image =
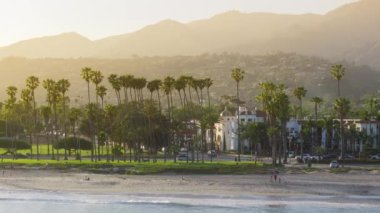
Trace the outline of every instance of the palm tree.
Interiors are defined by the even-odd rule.
[[[44,79],[42,83],[43,88],[47,91],[47,97],[46,99],[48,103],[50,108],[53,110],[54,114],[54,121],[53,126],[55,129],[56,125],[56,103],[57,99],[56,90],[56,83],[54,80],[50,79]],[[52,159],[56,158],[54,156],[53,143],[51,140],[52,154]],[[48,131],[53,132],[53,128]]]
[[[91,79],[90,79],[93,84],[95,84],[95,91],[98,91],[99,84],[101,83],[104,77],[103,76],[101,72],[99,71],[93,71],[92,76],[91,74]],[[98,97],[96,94],[96,105],[100,104],[98,102]]]
[[[33,102],[33,119],[34,117],[33,133],[35,134],[37,123],[36,105],[35,96],[34,92],[35,90],[39,85],[39,80],[38,78],[34,76],[31,76],[26,79],[26,84],[29,89],[30,89]],[[36,136],[37,152],[37,160],[39,160],[39,146],[38,139]]]
[[[289,104],[288,97],[285,93],[285,87],[282,83],[278,85],[271,82],[263,82],[258,85],[264,91],[255,98],[259,101],[263,103],[263,108],[267,114],[267,120],[269,128],[267,133],[269,137],[272,150],[272,164],[276,166],[277,153],[281,151],[281,143],[279,151],[277,147],[278,143],[276,138],[280,132],[282,133],[282,139],[284,145],[284,135],[285,137],[284,128],[284,122],[285,124],[289,115]],[[281,132],[278,127],[279,124],[281,126]],[[287,150],[284,148],[285,152]],[[277,123],[280,122],[280,124]]]
[[[66,79],[62,79],[57,82],[57,89],[60,94],[61,94],[61,98],[63,110],[63,123],[64,127],[65,145],[65,150],[64,154],[65,154],[64,160],[67,160],[67,139],[66,116],[66,93],[68,90],[70,86],[70,82]]]
[[[189,86],[195,90],[198,100],[198,104],[200,100],[200,97],[198,91],[198,80],[193,78],[194,77],[190,77],[188,81]]]
[[[172,91],[174,87],[175,79],[169,76],[165,78],[162,85],[162,89],[166,95],[167,96],[168,114],[170,125],[169,129],[171,129],[172,117],[172,112],[171,97]],[[165,160],[166,162],[166,156],[168,145],[170,144],[171,140],[171,133],[169,133],[168,143],[166,145],[164,154]]]
[[[31,90],[29,89],[22,89],[21,92],[21,97],[22,103],[24,110],[26,120],[22,122],[25,123],[25,127],[26,131],[29,135],[30,149],[30,157],[32,160],[33,152],[33,145],[32,141],[33,131],[33,125],[31,125],[30,120],[30,108],[32,108],[31,104],[33,100],[32,96],[31,95]]]
[[[210,78],[206,78],[205,80],[205,84],[207,91],[208,101],[208,105],[210,109],[210,97],[209,88],[212,86],[213,82]]]
[[[90,111],[91,111],[91,107],[90,106],[91,102],[90,97],[90,81],[92,81],[92,76],[94,72],[91,68],[87,67],[84,67],[81,72],[81,77],[87,82],[88,96],[88,106]],[[88,121],[89,123],[91,139],[92,143],[91,154],[91,161],[94,161],[94,157],[95,141],[93,137],[94,133],[93,135],[92,125],[93,125],[91,120],[89,119]],[[90,113],[91,115],[91,112]]]
[[[82,140],[78,140],[77,137],[76,127],[79,120],[81,114],[81,110],[78,108],[71,108],[69,112],[69,121],[71,125],[72,129],[72,131],[74,138],[77,143],[76,150],[76,159],[81,161],[81,145],[80,141]]]
[[[187,87],[188,87],[188,91],[190,102],[191,104],[192,102],[191,90],[190,90],[192,86],[191,85],[193,84],[194,78],[191,76],[181,76],[180,79],[181,77],[185,79]]]
[[[126,100],[130,99],[128,97],[128,90],[129,88],[130,98],[131,102],[133,99],[132,94],[132,90],[134,86],[135,81],[134,81],[135,79],[133,75],[122,75],[124,76],[120,76],[118,79],[121,88],[122,87],[123,87],[124,95],[125,96],[124,99]]]
[[[97,96],[99,96],[101,100],[101,108],[104,109],[104,98],[107,93],[107,89],[106,87],[101,85],[101,86],[98,87],[96,92]]]
[[[152,95],[154,91],[157,91],[157,96],[159,107],[159,111],[161,114],[161,106],[159,90],[161,86],[162,83],[161,80],[157,79],[155,80],[151,80],[153,81],[148,82],[147,87],[148,89],[151,93],[151,98],[152,100]]]
[[[183,84],[183,99],[184,105],[188,104],[189,103],[187,99],[186,91],[187,85],[188,87],[188,82],[190,77],[188,76],[182,75],[176,80],[182,82]]]
[[[303,115],[302,108],[302,99],[306,96],[307,90],[303,87],[298,87],[293,90],[293,95],[299,100],[300,104],[300,115],[299,113],[300,117],[298,118],[302,119]]]
[[[8,98],[5,102],[6,116],[6,120],[7,122],[14,119],[15,115],[15,107],[17,99],[16,100],[17,87],[13,86],[9,86],[8,88],[7,86],[6,92],[8,96]],[[16,152],[15,143],[13,143],[12,146],[13,147],[15,151],[13,153],[13,161],[16,157]],[[11,134],[13,138],[15,135],[11,128]],[[14,142],[14,140],[11,141]]]
[[[92,78],[92,76],[94,71],[90,68],[88,67],[84,67],[83,69],[82,67],[81,73],[81,77],[87,82],[88,94],[88,103],[89,105],[91,101],[90,98],[90,82]]]
[[[46,138],[50,140],[49,134],[50,128],[51,122],[50,124],[51,116],[51,107],[49,106],[41,106],[40,109],[41,114],[43,118],[45,129],[45,136],[47,136]],[[48,156],[50,156],[50,145],[49,143],[47,147],[48,149]]]
[[[345,153],[345,149],[344,134],[344,128],[343,119],[346,117],[350,110],[350,102],[348,99],[342,98],[340,98],[336,100],[334,104],[334,108],[335,112],[339,115],[340,121],[340,130],[341,148],[341,156],[343,159],[343,157]]]
[[[131,84],[131,79],[133,79],[133,75],[122,75],[124,76],[120,76],[119,79],[120,83],[123,88],[124,92],[124,97],[125,95],[124,99],[125,103],[128,102],[128,88],[130,88]]]
[[[203,90],[205,86],[206,88],[206,83],[205,79],[200,79],[198,80],[197,81],[197,85],[200,90],[201,95],[200,98],[200,105],[203,106]]]
[[[95,83],[95,91],[97,91],[100,83],[101,83],[104,77],[100,71],[93,71],[91,77],[91,81],[94,85]],[[96,113],[96,115],[95,120],[96,118],[95,127],[95,134],[93,135],[98,135],[99,122],[98,119],[98,113]],[[98,97],[96,94],[96,109],[97,109],[99,105]],[[98,143],[98,154],[98,160],[100,160],[100,147]],[[98,110],[95,111],[98,112]],[[96,147],[95,150],[96,152]]]
[[[314,103],[315,120],[314,122],[315,128],[317,128],[316,124],[317,125],[318,116],[317,112],[318,114],[318,106],[324,101],[321,98],[316,96],[317,97],[313,97],[310,101],[313,103]],[[313,146],[315,142],[314,141],[314,132],[312,132],[312,145],[311,149],[313,152]]]
[[[121,83],[119,77],[115,74],[111,74],[108,78],[108,80],[115,92],[118,104],[122,103],[121,102],[120,91],[121,87]]]
[[[239,96],[239,84],[244,78],[245,71],[240,69],[241,68],[235,68],[231,70],[231,77],[236,83],[237,101],[237,131],[236,129],[237,134],[238,150],[238,161],[240,161],[240,157],[241,151],[239,136],[239,126],[240,120],[239,113],[240,115],[239,108],[240,107],[239,104],[240,101]]]
[[[112,135],[115,131],[114,130],[117,125],[116,119],[117,115],[116,108],[117,110],[117,107],[113,105],[107,104],[105,107],[105,121],[107,128],[106,127],[106,132],[108,135]],[[110,145],[109,141],[106,141],[106,154],[107,162],[111,161],[110,160],[110,156],[109,153],[110,149],[109,145]]]
[[[371,118],[377,114],[373,112],[377,112],[378,106],[379,108],[378,101],[377,99],[372,97],[373,98],[370,98],[365,101],[366,103],[367,108],[370,116]]]
[[[138,96],[138,100],[141,101],[143,101],[144,100],[143,95],[143,94],[142,90],[146,87],[147,81],[145,78],[136,78],[136,87]]]
[[[275,98],[277,101],[277,105],[276,110],[278,114],[278,118],[280,123],[281,128],[280,130],[281,134],[282,144],[280,144],[279,153],[279,162],[281,165],[281,153],[283,154],[284,158],[283,162],[287,164],[287,152],[288,154],[287,147],[286,126],[290,116],[290,103],[288,95],[285,94],[284,89],[285,89],[281,84],[278,88],[277,94],[276,94]]]
[[[336,64],[331,67],[330,73],[335,80],[337,80],[338,97],[340,98],[340,81],[344,75],[345,73],[345,69],[342,64]]]
[[[177,91],[180,99],[181,105],[183,108],[184,106],[184,100],[183,100],[181,95],[181,91],[185,89],[186,85],[185,80],[182,78],[178,78],[174,83],[174,87]]]

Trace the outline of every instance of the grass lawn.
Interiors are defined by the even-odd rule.
[[[206,162],[204,163],[168,162],[159,161],[155,163],[151,162],[146,162],[142,163],[134,162],[130,163],[121,161],[108,162],[104,161],[96,162],[92,162],[89,160],[85,160],[81,162],[77,160],[68,160],[66,161],[62,160],[58,161],[54,160],[48,160],[22,159],[13,160],[9,159],[2,159],[0,163],[0,167],[5,168],[29,168],[27,167],[33,168],[37,167],[40,169],[57,169],[70,171],[70,169],[96,173],[102,173],[139,174],[141,175],[146,174],[154,174],[172,172],[182,174],[248,174],[252,173],[263,174],[267,174],[272,167],[261,163],[247,162],[242,162],[238,164],[234,162]]]

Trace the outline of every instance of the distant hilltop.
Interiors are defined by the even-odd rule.
[[[106,58],[111,59],[130,58],[134,56],[165,56],[210,54],[227,52],[245,54],[264,54],[276,52],[294,52],[299,54],[316,56],[333,60],[345,60],[359,64],[363,64],[380,69],[380,12],[380,0],[362,0],[341,7],[323,15],[306,14],[300,15],[289,15],[266,13],[241,13],[237,11],[232,11],[216,15],[209,19],[194,21],[186,24],[170,20],[165,20],[132,33],[109,37],[99,40],[92,41],[76,33],[64,33],[59,35],[30,39],[0,48],[0,57],[17,56],[31,58]]]

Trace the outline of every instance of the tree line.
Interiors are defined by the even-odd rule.
[[[213,129],[214,123],[218,121],[218,110],[210,102],[210,94],[209,90],[213,83],[210,78],[196,79],[191,76],[181,76],[176,79],[169,76],[163,79],[156,79],[148,81],[144,78],[126,74],[119,76],[111,73],[106,79],[100,71],[85,66],[80,74],[87,87],[87,102],[84,106],[76,107],[71,104],[67,93],[71,85],[68,79],[44,79],[41,83],[37,76],[31,76],[26,79],[26,88],[22,90],[18,99],[18,88],[10,85],[6,90],[8,97],[2,106],[2,115],[6,128],[2,135],[14,138],[23,134],[28,135],[30,146],[30,157],[39,159],[39,135],[43,134],[49,139],[47,156],[59,160],[59,149],[64,149],[64,159],[67,160],[73,149],[78,160],[82,158],[80,150],[85,148],[91,150],[91,161],[101,161],[103,157],[107,161],[116,159],[120,160],[141,161],[147,158],[156,160],[158,152],[162,150],[165,161],[170,157],[174,159],[181,147],[187,147],[191,150],[203,153],[213,147],[207,147],[205,135],[207,129]],[[35,91],[41,84],[46,92],[46,105],[37,106],[35,98]],[[105,97],[111,93],[116,96],[117,104],[104,103]],[[107,79],[112,88],[108,89],[103,85]],[[37,153],[33,153],[33,145],[37,146]],[[95,93],[95,100],[91,100],[91,93]],[[198,131],[202,134],[197,136]]]
[[[8,97],[2,105],[1,115],[5,123],[4,136],[14,138],[22,134],[27,135],[29,140],[30,157],[39,159],[39,135],[44,134],[48,141],[48,156],[55,160],[60,158],[59,149],[64,149],[64,159],[67,160],[74,149],[76,159],[82,160],[81,150],[86,149],[91,151],[91,161],[111,160],[138,161],[151,160],[155,161],[161,152],[165,161],[171,157],[176,161],[176,155],[183,147],[197,156],[193,161],[204,161],[204,153],[215,148],[214,125],[219,119],[219,112],[227,105],[234,111],[243,103],[239,96],[239,85],[244,79],[245,71],[237,67],[231,70],[231,78],[236,84],[236,97],[232,97],[229,105],[225,103],[210,104],[210,87],[214,84],[211,78],[198,79],[185,75],[175,78],[168,76],[163,79],[148,80],[142,77],[137,77],[128,74],[122,75],[111,74],[105,78],[101,72],[85,66],[80,74],[87,88],[87,100],[85,105],[77,107],[70,104],[71,99],[67,94],[71,85],[68,79],[45,79],[41,81],[37,76],[31,76],[26,79],[26,88],[20,90],[12,85],[6,89]],[[289,146],[286,124],[291,117],[302,119],[306,114],[303,109],[303,101],[308,91],[303,87],[298,87],[290,91],[284,84],[267,81],[259,84],[261,93],[254,98],[266,113],[265,124],[240,124],[239,116],[237,133],[238,147],[237,154],[240,162],[240,154],[245,151],[239,140],[247,139],[251,142],[248,152],[256,149],[254,144],[261,143],[272,156],[273,164],[286,163]],[[314,115],[309,115],[309,122],[305,122],[299,139],[310,143],[301,143],[301,153],[305,148],[312,151],[318,148],[318,133],[314,130],[323,127],[331,131],[339,125],[339,134],[334,134],[340,141],[340,154],[345,155],[345,139],[348,129],[341,125],[350,112],[350,101],[340,96],[340,82],[346,70],[342,65],[333,65],[331,69],[331,76],[337,80],[337,98],[333,105],[333,113],[323,117],[318,114],[319,107],[323,101],[321,97],[313,97],[309,100],[314,104]],[[35,90],[41,86],[46,90],[46,105],[37,105],[35,98]],[[377,101],[373,98],[371,112],[367,113],[368,117],[377,115]],[[105,96],[113,94],[116,98],[116,104],[105,103]],[[297,105],[291,105],[291,93],[298,101]],[[103,85],[107,79],[111,86],[110,90]],[[37,146],[37,153],[33,153],[33,145]],[[95,100],[91,100],[91,93],[95,94]],[[334,121],[334,116],[339,117],[339,122]],[[333,150],[338,147],[329,145]],[[207,133],[210,140],[207,144]],[[13,148],[17,150],[16,143]]]

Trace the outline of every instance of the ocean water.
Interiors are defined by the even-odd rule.
[[[188,212],[192,213],[203,212],[216,212],[220,213],[233,212],[267,212],[271,213],[284,212],[295,213],[339,212],[345,213],[358,212],[378,212],[380,208],[380,196],[272,196],[251,196],[247,197],[239,196],[210,196],[180,195],[176,194],[170,195],[137,194],[99,194],[77,193],[67,193],[50,191],[30,190],[0,190],[0,212],[19,212],[38,213],[42,212],[65,213],[70,212],[74,213],[89,212],[93,213],[136,212]]]

